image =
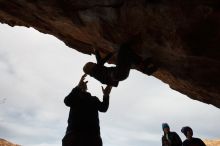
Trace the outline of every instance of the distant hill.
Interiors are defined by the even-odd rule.
[[[220,140],[204,140],[205,144],[208,146],[220,146]]]
[[[14,144],[6,140],[0,138],[0,146],[20,146],[22,145]]]

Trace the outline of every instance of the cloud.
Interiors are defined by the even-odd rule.
[[[1,73],[0,80],[0,100],[6,98],[4,104],[0,104],[0,137],[4,138],[25,146],[56,146],[61,145],[61,141],[66,129],[69,109],[63,103],[64,98],[78,82],[82,74],[82,66],[88,61],[94,61],[94,56],[85,55],[67,47],[60,41],[54,37],[40,33],[34,30],[21,27],[16,27],[12,28],[5,25],[0,25],[1,34],[0,37],[0,69]],[[170,89],[169,86],[155,78],[144,75],[137,71],[132,70],[129,78],[119,84],[119,88],[113,88],[110,99],[110,107],[107,113],[100,113],[100,119],[101,129],[104,145],[109,146],[128,146],[161,145],[161,136],[163,133],[161,127],[161,122],[168,122],[172,130],[178,132],[183,139],[185,138],[180,132],[181,127],[186,125],[191,126],[195,132],[195,136],[203,138],[219,138],[220,133],[217,127],[220,122],[220,110],[214,107],[191,99],[177,92]],[[101,84],[97,81],[90,77],[87,77],[89,91],[94,95],[102,98]]]

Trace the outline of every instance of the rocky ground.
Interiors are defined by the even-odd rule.
[[[220,146],[220,140],[204,140],[205,144],[208,146]]]
[[[0,146],[20,146],[22,145],[14,144],[6,140],[0,138]]]

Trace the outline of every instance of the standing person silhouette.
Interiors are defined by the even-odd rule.
[[[103,97],[103,101],[101,102],[96,96],[92,96],[88,91],[87,93],[87,82],[89,81],[83,81],[85,80],[86,74],[84,74],[81,78],[81,79],[78,85],[74,88],[73,89],[69,95],[65,97],[64,102],[70,109],[67,128],[66,133],[62,141],[62,146],[102,146],[102,140],[100,134],[99,118],[98,111],[102,112],[106,112],[109,106],[109,95],[111,91],[112,86],[108,86],[105,88],[102,87]]]
[[[183,146],[206,146],[204,142],[199,138],[197,138],[193,137],[193,131],[190,127],[186,126],[187,127],[183,127],[181,130],[181,132],[185,135],[187,139],[183,141]]]
[[[162,146],[182,146],[182,141],[178,134],[175,132],[171,132],[170,129],[169,125],[167,123],[163,123],[162,126],[162,127],[164,134],[162,137]]]

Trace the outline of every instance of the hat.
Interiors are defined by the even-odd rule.
[[[186,137],[187,135],[187,131],[192,131],[193,133],[193,130],[188,126],[186,126],[182,128],[181,131]]]
[[[162,123],[162,129],[167,128],[169,128],[169,125],[166,123]]]

